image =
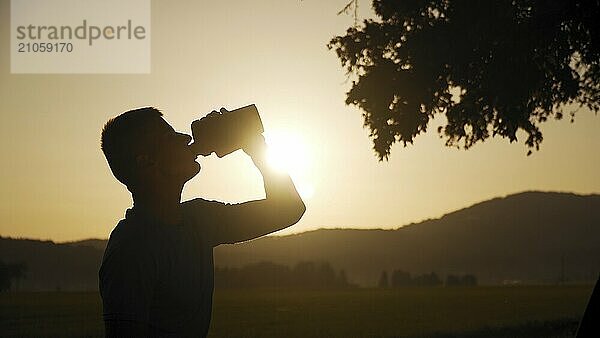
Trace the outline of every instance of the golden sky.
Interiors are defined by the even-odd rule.
[[[93,237],[105,239],[132,202],[129,193],[111,174],[99,146],[100,131],[107,119],[132,108],[151,105],[159,108],[176,130],[189,133],[190,122],[221,106],[232,109],[256,102],[267,134],[299,145],[303,164],[291,175],[306,196],[307,211],[303,219],[287,232],[297,232],[323,227],[393,228],[444,214],[486,199],[527,190],[562,191],[586,194],[600,192],[600,155],[600,118],[584,108],[577,113],[575,123],[552,121],[543,125],[544,139],[540,150],[527,158],[522,134],[518,145],[503,139],[494,139],[465,151],[445,147],[432,127],[429,134],[416,137],[415,145],[407,148],[395,144],[389,162],[377,162],[358,109],[344,105],[345,93],[350,86],[334,52],[326,49],[326,43],[353,23],[353,17],[335,15],[348,0],[314,1],[152,1],[152,72],[146,75],[10,75],[9,31],[10,1],[0,0],[0,43],[3,47],[0,56],[0,154],[2,161],[0,180],[0,235],[67,241]],[[237,152],[222,159],[213,156],[198,159],[204,170],[184,188],[183,200],[199,197],[235,202],[264,197],[260,175],[246,155]],[[370,1],[362,1],[361,16],[369,16]]]

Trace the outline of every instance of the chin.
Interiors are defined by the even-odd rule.
[[[198,174],[201,170],[201,165],[197,162],[194,161],[190,162],[182,163],[176,168],[172,168],[171,172],[167,175],[180,182],[184,182],[184,183],[188,181]]]
[[[201,167],[199,163],[195,162],[194,161],[194,165],[190,169],[190,174],[186,176],[188,176],[188,180],[192,178],[198,174],[201,170]]]

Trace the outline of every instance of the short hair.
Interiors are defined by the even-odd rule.
[[[130,110],[108,120],[102,129],[101,140],[101,148],[106,158],[114,177],[129,188],[135,181],[135,158],[142,145],[139,143],[139,136],[143,133],[143,129],[152,117],[160,117],[164,114],[154,107],[145,107],[131,110]]]

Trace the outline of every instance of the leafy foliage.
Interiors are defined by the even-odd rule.
[[[538,124],[551,118],[562,119],[566,104],[576,104],[587,107],[597,113],[600,108],[600,32],[596,21],[600,14],[600,2],[580,0],[508,0],[486,1],[450,0],[373,0],[373,8],[379,19],[368,20],[347,30],[346,35],[334,37],[327,46],[335,50],[342,64],[355,79],[347,95],[346,104],[358,106],[363,112],[364,126],[369,128],[375,151],[380,161],[389,157],[392,144],[399,142],[406,146],[419,134],[427,131],[428,123],[436,114],[445,114],[447,125],[438,128],[438,134],[446,139],[446,145],[467,148],[496,134],[517,142],[517,130],[523,130],[527,135],[525,142],[529,150],[538,149],[543,137]],[[571,122],[575,113],[571,111]]]

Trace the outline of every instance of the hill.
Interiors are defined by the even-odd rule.
[[[66,244],[60,244],[50,241],[43,241],[27,239],[0,238],[0,259],[8,263],[23,262],[27,265],[26,278],[19,282],[18,288],[24,290],[98,290],[98,270],[104,250],[88,246],[81,246]]]
[[[218,247],[215,252],[216,260],[222,265],[242,265],[253,261],[268,260],[286,264],[301,260],[328,260],[334,267],[346,270],[349,280],[364,285],[375,285],[382,271],[400,269],[413,273],[424,273],[434,271],[443,275],[450,273],[474,273],[482,283],[495,284],[508,280],[536,283],[556,283],[562,276],[571,281],[594,280],[600,271],[600,195],[583,196],[567,193],[526,192],[483,202],[448,214],[440,218],[406,226],[395,230],[353,230],[343,229],[327,230],[323,229],[287,237],[269,237],[242,244]]]
[[[335,269],[344,269],[350,281],[365,286],[375,285],[382,271],[400,269],[416,274],[434,271],[442,275],[450,273],[471,273],[476,275],[481,283],[497,284],[507,280],[517,280],[526,283],[555,283],[562,279],[574,282],[593,281],[600,271],[600,195],[579,195],[568,193],[542,192],[525,192],[490,200],[447,214],[440,218],[409,225],[393,230],[324,229],[282,237],[268,237],[233,245],[224,245],[215,249],[215,265],[235,267],[261,261],[269,261],[290,266],[300,261],[329,261]],[[0,238],[0,258],[6,262],[27,262],[29,278],[21,282],[21,289],[57,289],[84,290],[97,288],[97,272],[106,240],[89,240],[66,243],[20,239]]]

